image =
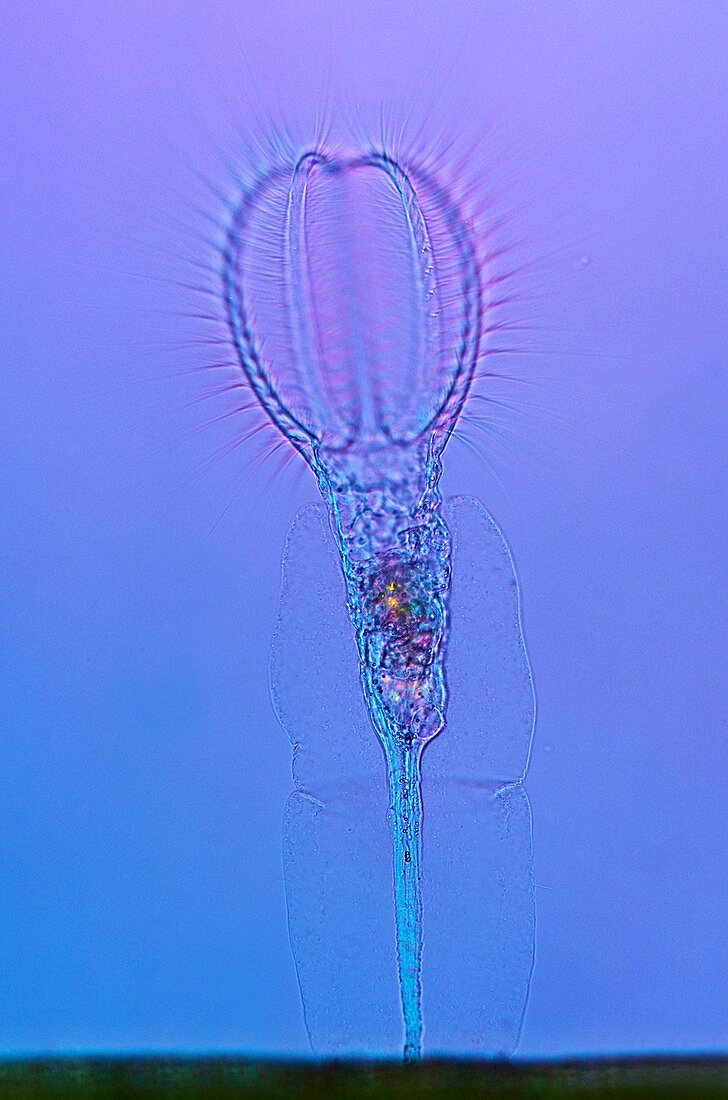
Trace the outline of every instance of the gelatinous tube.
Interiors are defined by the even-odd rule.
[[[318,149],[270,165],[244,194],[232,218],[223,257],[227,319],[241,366],[264,411],[312,468],[328,511],[345,583],[346,604],[356,643],[364,702],[386,758],[389,796],[397,960],[406,1058],[418,1057],[422,1049],[423,884],[421,767],[423,750],[444,728],[447,707],[446,654],[452,544],[438,487],[442,453],[467,397],[479,352],[483,308],[480,275],[474,246],[457,205],[433,177],[378,150],[334,156]]]
[[[527,997],[533,956],[534,920],[530,811],[522,783],[533,729],[533,693],[520,625],[517,588],[512,562],[498,530],[478,502],[460,497],[443,504],[443,515],[453,536],[447,662],[450,689],[446,730],[429,744],[423,759],[424,836],[423,841],[423,1044],[426,1054],[504,1057],[516,1046]],[[308,505],[298,513],[288,533],[283,559],[281,595],[271,655],[271,689],[276,712],[293,745],[295,790],[285,808],[284,865],[291,941],[311,1043],[317,1054],[331,1056],[393,1056],[402,1051],[402,1028],[396,956],[393,949],[391,837],[386,817],[388,798],[385,761],[374,736],[360,686],[358,658],[344,604],[338,552],[322,506]]]

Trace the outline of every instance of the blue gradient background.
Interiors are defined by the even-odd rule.
[[[476,493],[496,516],[514,551],[524,595],[526,633],[539,696],[539,724],[527,786],[534,812],[538,918],[536,966],[519,1054],[725,1050],[728,1031],[726,916],[725,461],[726,256],[728,7],[703,3],[385,3],[79,2],[17,5],[4,11],[0,73],[2,346],[0,686],[0,1045],[5,1052],[152,1049],[306,1053],[307,1043],[287,935],[281,861],[281,813],[290,788],[290,749],[268,703],[267,666],[284,534],[297,507],[316,495],[311,481],[236,458],[193,476],[222,438],[193,431],[202,414],[178,408],[195,393],[190,381],[154,382],[155,376],[186,366],[171,287],[145,275],[184,271],[155,246],[175,251],[174,215],[204,229],[184,203],[200,198],[188,166],[215,174],[219,149],[272,99],[294,114],[320,92],[365,103],[424,86],[465,105],[470,133],[498,118],[524,193],[535,199],[525,227],[557,245],[538,318],[550,332],[548,354],[529,358],[536,410],[513,425],[513,446],[492,451],[498,481],[458,444],[446,456],[445,490]]]

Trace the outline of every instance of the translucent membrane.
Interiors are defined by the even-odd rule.
[[[425,1053],[503,1055],[515,1047],[525,1006],[533,956],[534,923],[530,810],[522,784],[534,722],[534,696],[520,625],[517,584],[510,555],[494,523],[477,501],[458,497],[442,510],[452,536],[452,579],[448,602],[449,627],[445,666],[450,695],[445,730],[427,743],[422,760],[424,815],[417,811],[422,832],[422,1046]],[[312,1047],[321,1055],[397,1055],[403,1048],[403,1028],[393,885],[399,858],[383,749],[374,732],[361,687],[357,645],[346,610],[344,577],[326,509],[311,505],[297,514],[286,541],[280,605],[271,659],[271,688],[276,711],[294,746],[294,791],[286,810],[284,852],[290,935]]]

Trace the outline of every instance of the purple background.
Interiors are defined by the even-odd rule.
[[[541,714],[527,788],[534,811],[538,919],[536,964],[520,1053],[531,1056],[581,1052],[725,1049],[727,1029],[724,622],[726,255],[728,10],[716,3],[320,3],[19,3],[3,17],[0,116],[2,143],[2,529],[0,827],[3,1050],[222,1049],[305,1053],[307,1046],[286,927],[281,860],[281,818],[290,783],[290,748],[268,704],[267,667],[283,537],[298,505],[316,496],[312,482],[238,453],[195,475],[227,436],[194,430],[207,413],[179,408],[200,386],[152,379],[200,360],[200,349],[171,346],[191,331],[166,276],[190,274],[170,253],[190,252],[191,233],[206,228],[188,204],[204,193],[189,167],[224,180],[219,152],[273,105],[297,120],[325,91],[336,104],[408,103],[414,89],[458,116],[471,134],[498,122],[488,156],[515,166],[514,189],[532,200],[522,224],[548,265],[535,315],[546,331],[543,356],[524,356],[535,407],[505,421],[511,443],[488,450],[498,481],[460,444],[446,454],[445,489],[479,495],[505,530],[518,564]]]

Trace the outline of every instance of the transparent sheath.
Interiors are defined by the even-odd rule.
[[[422,1052],[502,1057],[515,1049],[525,1009],[534,951],[534,913],[530,807],[522,784],[534,723],[533,689],[521,631],[516,580],[510,555],[497,528],[478,501],[460,496],[442,509],[452,535],[452,580],[448,603],[450,626],[446,666],[450,695],[446,727],[423,754],[421,837],[422,913]],[[276,712],[293,745],[295,791],[288,800],[284,830],[285,875],[290,934],[310,1040],[317,1054],[333,1056],[397,1055],[403,1048],[393,895],[393,798],[387,783],[387,761],[375,738],[363,696],[355,641],[346,612],[344,580],[325,509],[312,504],[298,512],[287,537],[283,561],[281,597],[271,656],[271,688]]]

